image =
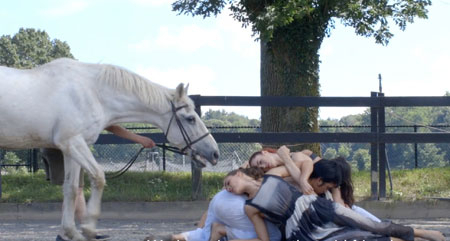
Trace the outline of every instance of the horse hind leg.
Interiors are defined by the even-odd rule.
[[[63,196],[64,194],[62,219],[61,223],[64,234],[72,240],[80,241],[84,241],[86,240],[76,228],[75,221],[75,202],[79,184],[80,166],[72,162],[67,162],[65,159],[65,178],[63,186]]]
[[[96,229],[97,221],[100,215],[102,195],[105,183],[105,177],[100,165],[97,164],[87,144],[81,136],[76,136],[67,141],[64,146],[67,151],[63,151],[64,155],[64,158],[70,161],[78,163],[86,172],[89,176],[91,183],[91,196],[87,204],[87,208],[85,216],[81,226],[82,231],[84,236],[89,240],[93,239],[96,235]]]

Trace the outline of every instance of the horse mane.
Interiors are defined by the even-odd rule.
[[[167,88],[158,84],[154,83],[143,77],[130,71],[120,67],[113,65],[106,64],[102,64],[101,70],[99,75],[98,80],[118,90],[122,90],[135,95],[143,102],[148,104],[152,106],[157,110],[162,111],[167,109],[169,105],[169,100],[172,100],[174,97],[175,90]]]

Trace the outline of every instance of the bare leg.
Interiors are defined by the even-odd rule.
[[[201,218],[197,224],[198,229],[199,228],[203,228],[204,227],[207,216],[207,209],[203,214]]]
[[[211,232],[210,241],[217,241],[221,238],[226,235],[226,230],[224,225],[219,223],[213,223],[211,228]]]
[[[83,190],[83,187],[79,187],[77,191],[77,194],[75,202],[75,220],[81,223],[85,215],[86,209],[86,203]]]
[[[445,238],[441,232],[432,230],[416,229],[414,229],[414,236],[417,237],[432,241],[445,241]]]
[[[442,233],[438,231],[430,230],[418,229],[414,229],[410,227],[387,222],[375,222],[369,219],[364,217],[350,209],[346,208],[341,205],[335,204],[336,217],[341,222],[350,226],[358,227],[358,228],[380,234],[384,234],[389,236],[393,236],[407,240],[412,240],[417,237],[432,241],[446,241]]]
[[[173,235],[172,236],[172,241],[186,241],[186,239],[184,235],[180,234],[175,234]]]

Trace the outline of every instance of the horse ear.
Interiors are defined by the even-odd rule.
[[[178,100],[180,100],[182,98],[186,95],[184,87],[184,85],[185,84],[181,83],[177,86],[175,93],[176,93],[175,99]]]
[[[189,82],[184,89],[185,94],[187,95],[189,86]]]

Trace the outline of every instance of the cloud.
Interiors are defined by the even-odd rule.
[[[139,52],[145,51],[146,52],[163,49],[171,49],[184,52],[191,53],[205,47],[218,48],[221,44],[221,35],[219,31],[215,29],[207,29],[194,25],[188,25],[181,28],[178,32],[171,30],[167,27],[160,27],[158,34],[153,40],[151,38],[147,38],[137,43],[129,45],[129,48]]]
[[[239,54],[244,57],[251,57],[249,58],[257,57],[259,54],[260,45],[258,41],[255,40],[257,36],[252,36],[251,26],[244,28],[242,27],[242,23],[236,20],[230,15],[231,11],[228,9],[224,9],[222,13],[218,16],[217,21],[217,27],[227,38],[224,42],[231,45],[231,49],[235,52]]]
[[[55,4],[56,5],[42,10],[40,12],[41,15],[48,17],[59,17],[72,15],[82,11],[88,7],[89,5],[88,1],[84,0],[77,0],[73,1],[62,1],[54,2]]]
[[[177,68],[161,69],[156,68],[152,67],[138,67],[136,72],[154,82],[169,88],[176,88],[179,83],[189,84],[188,94],[193,95],[193,94],[210,95],[216,95],[217,91],[212,84],[216,79],[216,73],[210,68],[206,66],[198,65],[193,65],[193,66]]]
[[[192,53],[202,49],[209,48],[223,50],[230,50],[241,57],[250,58],[258,58],[260,45],[259,42],[255,41],[255,36],[252,36],[252,31],[250,27],[242,28],[241,23],[231,18],[229,10],[224,10],[214,21],[213,27],[207,28],[192,24],[180,27],[164,26],[160,27],[156,36],[148,36],[140,41],[129,45],[129,48],[137,52],[150,52],[158,50],[166,50],[168,49],[185,53]]]

